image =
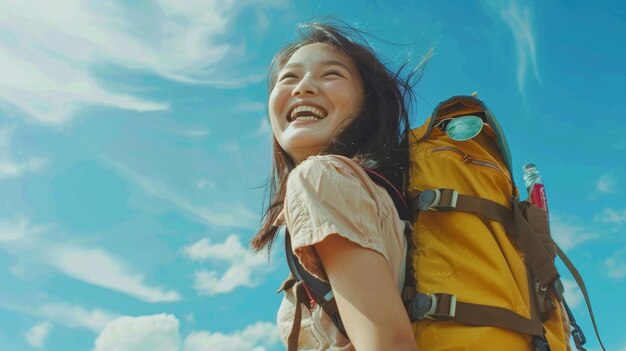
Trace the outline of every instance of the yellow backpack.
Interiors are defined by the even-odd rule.
[[[571,313],[563,302],[563,287],[553,260],[557,253],[562,254],[550,236],[547,212],[525,201],[521,201],[511,173],[511,159],[508,145],[498,122],[482,101],[474,96],[455,96],[439,104],[425,125],[412,130],[411,151],[412,162],[407,194],[414,213],[412,272],[414,288],[406,286],[403,296],[410,316],[417,314],[419,319],[412,317],[416,339],[421,350],[570,350],[569,339]],[[454,119],[479,116],[483,127],[479,134],[467,140],[457,142],[448,135]],[[585,340],[577,325],[572,322],[574,341],[580,350]],[[576,279],[581,278],[565,257]]]
[[[373,170],[365,169],[371,179],[386,189],[394,202],[400,218],[413,225],[413,229],[405,232],[409,245],[402,298],[421,350],[435,351],[444,350],[505,350],[556,351],[571,350],[569,343],[570,330],[577,348],[582,351],[586,340],[563,299],[563,288],[554,261],[557,253],[578,282],[586,301],[598,340],[603,349],[584,284],[578,272],[550,236],[547,211],[525,201],[521,201],[511,173],[511,159],[508,144],[497,121],[481,100],[473,96],[455,96],[439,104],[425,124],[413,130],[410,142],[411,164],[408,186],[404,194]],[[307,273],[291,250],[290,235],[285,233],[285,253],[291,273],[279,290],[294,289],[296,298],[296,314],[288,342],[288,350],[297,350],[301,308],[313,301],[322,307],[342,333],[347,337],[329,284]],[[470,118],[479,125],[478,134],[459,141],[450,138],[452,128],[464,132],[461,118]]]

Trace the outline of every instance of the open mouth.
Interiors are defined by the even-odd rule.
[[[308,105],[303,105],[295,107],[289,114],[288,119],[289,122],[297,121],[312,120],[319,120],[323,119],[327,116],[327,112],[320,108]]]

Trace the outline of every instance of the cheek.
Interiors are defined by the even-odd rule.
[[[285,89],[274,88],[271,92],[268,101],[268,106],[270,121],[273,125],[278,122],[281,118],[283,109],[285,108],[285,104],[289,96],[285,90]]]
[[[352,85],[340,85],[333,87],[332,92],[335,97],[336,103],[342,107],[346,112],[353,113],[358,111],[362,105],[364,101],[364,96],[363,91],[360,87]]]
[[[353,117],[358,114],[361,110],[364,103],[364,97],[359,93],[351,93],[349,94],[345,94],[342,98],[342,105],[344,110],[347,115],[346,117]]]

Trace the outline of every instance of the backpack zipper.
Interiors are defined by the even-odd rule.
[[[496,164],[492,162],[480,159],[474,158],[471,154],[465,153],[457,148],[448,146],[443,146],[439,147],[433,148],[431,152],[448,151],[452,151],[458,154],[462,157],[462,163],[469,163],[493,169],[504,175],[510,182],[510,177]]]

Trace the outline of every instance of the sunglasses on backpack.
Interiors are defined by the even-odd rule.
[[[484,126],[487,126],[490,133],[493,134],[493,132],[488,124],[484,122],[481,117],[470,115],[460,116],[453,118],[448,118],[438,121],[434,126],[444,132],[452,139],[456,141],[464,141],[469,140],[477,136],[482,131]]]

